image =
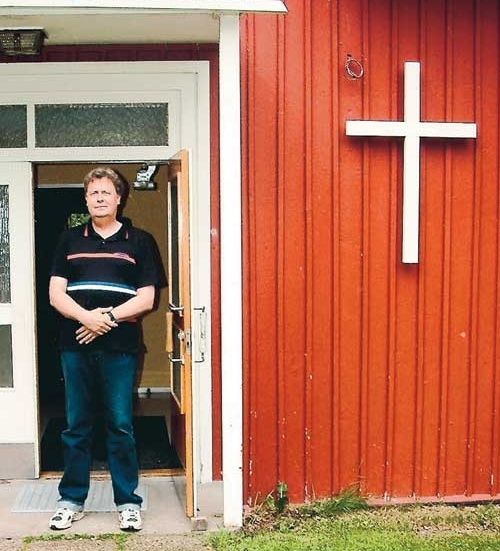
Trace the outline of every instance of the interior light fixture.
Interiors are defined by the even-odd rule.
[[[0,53],[7,56],[28,55],[39,55],[41,51],[46,35],[43,28],[39,27],[30,28],[22,27],[14,27],[10,28],[0,28]]]
[[[154,174],[158,168],[158,165],[154,163],[143,163],[137,172],[136,179],[133,183],[133,189],[138,190],[155,190],[157,186],[153,179]]]

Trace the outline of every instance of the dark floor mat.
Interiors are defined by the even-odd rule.
[[[160,416],[138,416],[133,419],[139,465],[141,470],[181,468],[181,464],[175,450],[170,443],[168,432],[164,417]],[[61,432],[66,429],[66,420],[58,417],[50,419],[44,432],[41,443],[42,471],[62,471],[64,466],[63,461],[63,451],[61,439]],[[106,457],[105,434],[104,422],[101,418],[97,420],[94,432],[93,454],[92,470],[107,470],[108,466]]]

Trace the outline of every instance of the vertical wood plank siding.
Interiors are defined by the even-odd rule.
[[[290,499],[295,502],[335,493],[355,483],[365,495],[397,499],[445,497],[455,501],[499,495],[500,366],[498,297],[499,271],[499,6],[495,0],[287,0],[287,16],[247,16],[242,19],[242,65],[244,233],[244,476],[246,496],[250,501],[261,499],[281,481],[288,483]],[[420,264],[401,264],[402,140],[394,138],[362,138],[345,136],[346,119],[403,120],[403,65],[405,61],[421,61],[422,121],[478,122],[478,140],[421,139]],[[350,79],[343,66],[349,54],[363,63],[364,78]]]

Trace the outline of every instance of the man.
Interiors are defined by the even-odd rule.
[[[159,265],[156,245],[150,235],[132,226],[127,220],[116,217],[126,193],[125,183],[115,171],[105,167],[92,170],[84,179],[85,198],[90,218],[89,223],[64,231],[56,249],[49,287],[50,304],[63,316],[61,332],[61,361],[65,385],[67,428],[62,435],[65,463],[65,470],[59,485],[60,498],[58,508],[48,523],[51,529],[60,530],[69,528],[73,522],[82,518],[90,480],[92,435],[96,408],[95,397],[101,400],[106,427],[108,461],[121,530],[137,531],[143,527],[140,512],[142,498],[135,493],[138,483],[138,465],[132,424],[133,388],[141,346],[138,317],[153,309],[156,288],[163,284],[163,272]]]

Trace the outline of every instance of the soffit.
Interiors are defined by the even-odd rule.
[[[259,13],[286,13],[286,8],[281,0],[99,0],[90,1],[80,0],[0,1],[0,28],[9,27],[43,27],[47,35],[45,45],[84,44],[123,44],[193,42],[206,43],[219,41],[219,14]]]

